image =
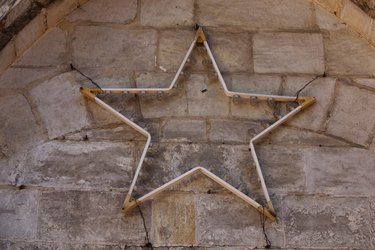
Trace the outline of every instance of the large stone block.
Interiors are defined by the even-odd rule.
[[[264,239],[260,214],[252,207],[232,194],[202,194],[197,197],[197,226],[198,245],[209,246],[226,245],[245,245],[251,248],[261,248],[266,246]],[[265,225],[265,229],[273,247],[281,247],[284,245],[283,230],[281,226],[274,223],[271,224],[267,221]]]
[[[310,193],[322,193],[335,195],[370,196],[375,192],[375,183],[372,181],[375,177],[373,170],[375,159],[374,153],[368,150],[353,148],[316,148],[305,151],[303,159],[306,172],[307,184],[307,188]]]
[[[61,1],[56,1],[48,6],[46,16],[48,28],[49,27],[57,26],[56,25],[59,21],[71,12],[78,7],[79,1],[77,0],[59,0]]]
[[[78,73],[65,73],[44,82],[31,90],[31,95],[44,122],[48,132],[49,138],[52,139],[70,132],[82,129],[84,127],[90,124],[85,106],[84,105],[84,98],[79,91],[80,85],[77,83],[78,79]]]
[[[90,26],[78,26],[73,33],[73,42],[72,46],[73,50],[73,62],[78,68],[89,67],[120,67],[129,70],[150,70],[154,69],[156,44],[156,32],[152,30],[128,30],[110,27]]]
[[[52,28],[41,37],[37,42],[33,44],[27,52],[16,61],[14,65],[21,66],[51,66],[60,65],[66,63],[66,55],[65,53],[67,32],[62,30],[58,28]]]
[[[344,23],[334,15],[333,15],[329,12],[318,5],[315,6],[316,22],[320,29],[331,31],[338,30],[346,27]],[[325,1],[327,0],[322,0]]]
[[[372,89],[375,90],[375,79],[373,78],[361,78],[353,80],[357,83],[361,85]]]
[[[0,72],[2,72],[14,61],[16,57],[15,46],[13,41],[10,41],[5,47],[1,49],[0,54],[0,58],[2,59],[0,62]]]
[[[137,0],[125,0],[127,1],[119,0],[91,0],[82,5],[71,13],[67,18],[70,21],[84,21],[99,22],[122,23],[128,23],[134,20],[137,10]]]
[[[254,61],[254,71],[258,73],[299,73],[322,74],[324,71],[324,56],[323,39],[321,34],[305,33],[259,33],[254,35],[254,43],[253,47]]]
[[[189,115],[198,116],[218,116],[227,117],[229,114],[229,108],[230,98],[226,96],[218,80],[210,80],[205,76],[196,74],[191,76],[187,83],[187,87],[188,105]]]
[[[228,89],[232,91],[259,94],[266,94],[275,95],[279,94],[281,87],[281,78],[277,76],[273,76],[250,74],[236,74],[232,75],[231,79],[228,83]],[[231,114],[236,117],[260,120],[269,120],[274,118],[274,108],[270,107],[266,102],[259,102],[254,104],[250,104],[248,100],[243,100],[235,101],[233,100],[230,105],[231,105]]]
[[[109,192],[96,192],[63,191],[57,192],[43,193],[40,199],[39,207],[38,226],[38,240],[52,241],[75,242],[97,242],[95,243],[113,242],[136,245],[144,245],[145,231],[143,223],[139,211],[135,209],[125,216],[121,210],[122,204],[125,194],[121,194]],[[150,230],[150,205],[142,205],[142,210],[148,230]]]
[[[241,0],[229,1],[221,0],[217,1],[203,0],[198,2],[198,23],[205,26],[238,26],[243,29],[249,30],[264,29],[300,29],[309,28],[314,25],[313,17],[313,13],[310,2],[306,1],[292,0],[280,0],[276,1],[268,0],[259,1],[255,0]]]
[[[169,120],[164,126],[163,135],[163,139],[171,140],[175,140],[180,141],[178,140],[191,141],[207,141],[206,128],[206,120]]]
[[[133,175],[134,155],[134,145],[122,143],[102,142],[49,142],[35,148],[29,153],[27,161],[28,163],[24,175],[24,181],[26,185],[30,184],[34,185],[50,187],[77,188],[91,188],[96,189],[125,188],[129,185]]]
[[[336,31],[331,31],[325,41],[325,49],[327,68],[329,74],[336,75],[350,75],[371,76],[375,76],[375,52],[371,46],[366,41],[362,39],[355,33],[347,29],[343,29]]]
[[[7,238],[18,238],[31,239],[35,238],[37,231],[37,221],[38,199],[38,193],[33,191],[21,190],[20,191],[16,190],[2,189],[4,190],[0,190],[0,237],[4,239]]]
[[[152,209],[153,241],[155,245],[165,246],[172,245],[188,245],[190,246],[196,244],[196,230],[195,232],[196,227],[195,202],[193,193],[182,192],[180,193],[172,192],[164,194],[152,203]]]
[[[285,224],[286,242],[287,247],[298,247],[302,246],[309,247],[338,248],[344,248],[348,247],[359,248],[370,248],[370,224],[368,220],[369,212],[367,199],[363,198],[337,198],[310,196],[288,196],[283,201],[283,220]]]
[[[335,85],[336,79],[332,78],[319,78],[313,82],[302,91],[298,96],[314,96],[316,99],[316,103],[312,106],[302,112],[289,122],[289,124],[298,127],[312,130],[316,131],[323,130],[328,114],[329,109],[330,109],[333,102],[334,96]],[[305,84],[312,80],[312,78],[302,77],[288,77],[284,85],[283,92],[284,95],[295,96],[298,90],[302,88]]]
[[[375,113],[373,112],[375,107],[375,93],[355,87],[342,84],[339,84],[336,98],[333,110],[328,121],[327,129],[327,133],[337,136],[361,145],[368,146],[371,142],[371,141],[375,126]]]
[[[261,132],[261,131],[265,129],[260,123],[238,120],[237,121],[231,120],[215,120],[210,120],[210,130],[209,137],[210,141],[214,142],[229,143],[242,143],[246,144],[257,134]]]
[[[174,26],[188,26],[194,24],[194,0],[145,0],[147,1],[142,1],[140,19],[141,24],[145,26],[167,27]]]
[[[15,88],[20,89],[25,87],[31,83],[44,81],[61,72],[63,70],[55,67],[51,68],[17,68],[9,67],[4,73],[0,75],[0,88]]]

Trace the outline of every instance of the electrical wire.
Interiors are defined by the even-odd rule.
[[[313,82],[319,78],[324,77],[326,77],[326,73],[325,73],[321,75],[319,75],[317,76],[308,82],[301,88],[296,92],[295,96],[296,96],[295,100],[296,102],[299,97],[299,95],[301,92],[302,91]]]
[[[71,70],[75,70],[76,71],[86,78],[87,79],[94,85],[101,90],[103,89],[92,79],[86,75],[78,69],[72,64],[70,64]]]
[[[268,249],[272,247],[272,244],[268,237],[268,235],[267,235],[265,227],[266,217],[264,214],[265,210],[265,206],[263,204],[262,209],[263,207],[263,213],[259,213],[260,215],[260,220],[264,236],[264,237],[266,244],[264,247],[264,248]]]
[[[149,249],[153,250],[153,246],[150,240],[149,235],[146,224],[144,216],[142,211],[139,205],[137,200],[135,198],[135,202],[136,204],[142,219],[145,232],[146,236],[146,245],[144,246],[149,247]]]

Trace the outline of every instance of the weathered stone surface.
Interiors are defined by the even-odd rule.
[[[259,33],[254,35],[254,43],[253,47],[254,61],[254,71],[258,73],[303,73],[320,74],[324,72],[324,52],[322,34],[302,33]]]
[[[332,78],[319,78],[313,82],[302,91],[298,96],[314,96],[316,99],[316,103],[303,112],[299,114],[293,119],[288,123],[294,126],[308,129],[316,131],[322,130],[325,124],[331,104],[333,103],[335,86],[336,79]],[[305,84],[309,82],[313,78],[299,77],[288,77],[284,85],[283,92],[284,95],[295,96],[297,91],[302,88]]]
[[[134,145],[127,143],[97,142],[48,142],[34,149],[29,153],[27,161],[28,165],[24,175],[24,181],[26,185],[30,184],[34,185],[50,187],[89,188],[103,189],[116,188],[124,188],[129,185],[133,175],[134,153]]]
[[[357,6],[349,1],[347,1],[343,6],[343,8],[340,14],[340,18],[353,29],[363,35],[366,35],[372,24],[372,18],[369,16]]]
[[[0,52],[0,59],[1,57],[0,66],[0,72],[3,72],[15,59],[16,55],[14,42],[9,42],[6,47],[3,48]]]
[[[190,84],[182,79],[178,82],[177,88],[167,94],[163,94],[160,96],[156,95],[146,94],[140,95],[140,104],[143,117],[148,118],[156,118],[172,116],[183,116],[187,114],[187,98],[185,92],[186,92],[186,88],[185,84]],[[162,73],[145,73],[136,78],[136,84],[138,88],[145,88],[168,87],[172,81],[174,75]]]
[[[274,1],[266,0],[262,1],[252,0],[243,0],[227,1],[223,0],[217,1],[203,0],[198,2],[198,23],[205,26],[238,26],[243,29],[253,30],[261,28],[264,29],[296,29],[313,27],[313,13],[309,2],[296,0],[282,0]]]
[[[45,23],[45,19],[43,14],[40,14],[36,17],[23,28],[17,35],[15,39],[16,52],[17,56],[19,56],[28,48],[43,34],[46,29]]]
[[[322,29],[332,31],[341,29],[346,27],[344,23],[334,15],[330,13],[329,12],[318,5],[315,6],[316,20],[317,24],[321,30]]]
[[[202,120],[169,120],[164,126],[163,134],[163,138],[168,139],[176,140],[193,141],[207,141],[206,130],[206,121]]]
[[[366,199],[362,198],[339,198],[300,196],[287,196],[283,202],[284,206],[283,208],[284,220],[286,227],[285,231],[286,235],[286,241],[287,247],[295,247],[299,246],[314,247],[344,247],[367,248],[370,246],[370,227],[368,219],[368,203]]]
[[[225,117],[229,115],[229,105],[230,99],[225,95],[223,90],[218,80],[209,80],[206,76],[195,74],[190,77],[187,87],[188,105],[189,115],[198,116],[223,116]]]
[[[75,66],[79,68],[88,67],[119,67],[130,70],[152,70],[154,67],[156,44],[156,32],[152,30],[128,30],[109,27],[91,26],[78,26],[73,34],[73,62]]]
[[[136,209],[125,217],[121,210],[122,204],[125,194],[121,194],[108,192],[91,192],[68,191],[64,192],[57,192],[43,193],[40,200],[38,222],[38,240],[55,241],[84,242],[115,242],[127,244],[144,244],[145,232],[140,214]],[[150,224],[150,207],[143,204],[142,209],[148,228]]]
[[[34,238],[37,232],[37,213],[38,193],[33,191],[21,190],[22,191],[14,190],[8,190],[0,190],[0,195],[1,199],[0,206],[0,237],[3,238],[9,237],[16,238]]]
[[[70,21],[85,21],[100,22],[123,23],[128,23],[134,20],[136,15],[137,7],[137,0],[129,0],[125,1],[121,0],[92,0],[82,5],[71,13],[67,18]]]
[[[359,196],[372,195],[375,191],[375,185],[373,181],[375,175],[373,170],[375,159],[374,153],[368,150],[353,148],[314,148],[316,149],[305,151],[303,159],[305,165],[308,191],[312,193],[321,193],[337,195],[361,195]]]
[[[58,28],[53,28],[46,33],[35,43],[32,46],[23,56],[18,59],[15,65],[20,66],[52,66],[57,65],[64,64],[66,59],[65,51],[66,47],[66,40],[67,32],[62,30]]]
[[[48,6],[47,11],[47,16],[46,14],[47,19],[47,23],[48,27],[52,27],[56,25],[58,22],[68,14],[78,7],[78,0],[62,0],[58,1],[54,1],[51,5]]]
[[[210,130],[209,137],[210,141],[216,142],[227,143],[227,142],[244,143],[244,144],[249,143],[249,140],[266,128],[259,123],[255,122],[242,121],[224,120],[210,120]]]
[[[261,94],[268,94],[275,95],[279,94],[281,87],[281,78],[278,76],[273,76],[250,74],[234,74],[229,82],[228,80],[228,89],[232,91]],[[255,104],[250,104],[248,100],[241,100],[237,102],[232,100],[231,104],[231,113],[233,116],[252,119],[260,120],[264,120],[273,119],[273,108],[269,107],[266,102],[259,102]]]
[[[31,90],[31,95],[44,122],[48,132],[50,139],[52,139],[70,132],[78,130],[90,124],[84,104],[84,98],[79,91],[79,84],[77,84],[78,76],[76,73],[66,73],[55,77],[39,85]]]
[[[37,241],[30,241],[32,242],[24,241],[11,240],[5,241],[0,241],[0,249],[5,250],[24,250],[28,249],[57,250],[83,250],[81,249],[88,250],[123,250],[122,244],[114,244],[108,243],[110,244],[86,243],[79,243],[59,242]],[[138,248],[133,248],[136,249],[142,250],[142,246]],[[128,247],[125,249],[134,249],[129,247]]]
[[[364,86],[375,90],[375,79],[373,78],[362,78],[358,79],[355,79],[354,81],[359,84]]]
[[[375,107],[375,93],[355,87],[342,84],[338,85],[337,95],[334,107],[328,122],[327,131],[328,133],[348,140],[361,145],[367,146],[372,142],[370,141],[375,128],[375,113],[373,112]]]
[[[29,84],[35,82],[44,81],[57,74],[63,70],[55,67],[45,68],[17,68],[9,67],[4,73],[0,75],[0,88],[21,88],[25,87]]]
[[[358,35],[351,31],[346,29],[329,32],[329,37],[325,38],[325,50],[328,73],[335,75],[354,75],[375,76],[375,51],[369,46],[367,42],[360,38]]]
[[[197,200],[197,228],[198,244],[209,246],[224,245],[245,245],[252,248],[261,248],[267,244],[264,241],[264,237],[261,226],[260,216],[258,212],[252,207],[232,194],[200,194]],[[272,247],[280,247],[284,245],[283,233],[283,229],[275,223],[272,224],[266,223],[267,234],[272,243]]]
[[[140,21],[142,25],[147,26],[165,27],[176,26],[188,26],[194,24],[194,0],[147,0],[142,2],[141,9]]]
[[[195,220],[196,222],[195,213],[195,202],[193,193],[188,193],[184,192],[178,193],[174,192],[165,194],[154,201],[152,205],[153,240],[156,245],[164,246],[169,245],[191,245],[195,244]]]

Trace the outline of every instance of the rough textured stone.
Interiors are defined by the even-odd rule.
[[[48,135],[52,139],[70,132],[78,130],[90,124],[88,118],[86,110],[84,106],[84,98],[79,91],[79,86],[77,83],[78,78],[76,73],[65,73],[51,79],[43,83],[32,89],[31,96],[36,104],[42,119],[43,120],[48,131]]]
[[[193,193],[168,193],[157,199],[153,202],[152,207],[153,242],[154,241],[156,245],[166,246],[167,245],[191,245],[195,244],[195,203]]]
[[[249,143],[249,140],[266,128],[260,125],[260,123],[244,121],[220,120],[210,120],[210,128],[209,139],[214,142],[229,143],[233,142],[238,143],[245,143],[243,144]]]
[[[40,14],[36,17],[21,30],[17,35],[15,39],[16,52],[17,56],[19,56],[28,48],[43,34],[46,29],[45,22],[45,18],[43,14]]]
[[[360,89],[356,87],[342,84],[338,85],[337,95],[334,107],[328,122],[327,133],[343,138],[358,144],[368,146],[371,142],[372,137],[375,127],[375,114],[373,111],[375,107],[375,94],[369,91]]]
[[[194,24],[194,0],[147,0],[142,2],[141,9],[140,21],[142,25],[147,26],[165,27],[176,26],[188,26]]]
[[[330,108],[334,98],[334,94],[335,86],[336,79],[332,78],[319,78],[310,84],[301,92],[299,96],[314,96],[316,99],[316,103],[312,106],[302,112],[289,122],[291,125],[316,131],[322,130],[325,124],[328,115],[328,111]],[[297,91],[303,87],[307,83],[312,80],[312,78],[300,77],[288,77],[284,85],[283,94],[286,95],[295,96]]]
[[[345,149],[339,148],[319,148],[311,150],[305,152],[303,160],[305,164],[308,191],[312,193],[321,193],[337,195],[360,195],[358,196],[372,195],[375,191],[375,185],[372,180],[375,178],[373,170],[375,159],[374,153],[367,150],[352,148]]]
[[[255,0],[241,0],[229,1],[221,0],[217,1],[203,0],[198,2],[198,23],[204,26],[238,26],[243,29],[255,30],[256,29],[299,29],[312,27],[313,23],[313,14],[310,3],[307,1],[291,0],[280,0],[276,1],[268,0],[259,1]]]
[[[372,24],[372,18],[369,16],[357,6],[349,1],[346,1],[340,14],[340,18],[353,29],[363,35],[367,35],[367,33],[369,29]]]
[[[206,141],[206,121],[202,120],[170,120],[164,125],[163,138],[168,139],[176,140],[193,141]]]
[[[303,73],[320,74],[324,72],[324,52],[322,36],[321,34],[304,33],[260,33],[254,35],[254,45],[253,49],[254,59],[254,71],[258,73]]]
[[[83,250],[81,249],[88,250],[123,250],[122,244],[110,244],[112,243],[107,244],[87,243],[80,243],[59,242],[37,241],[26,242],[28,241],[7,240],[9,241],[0,241],[0,248],[3,250],[23,250],[30,249],[37,250],[35,249],[50,250]],[[127,249],[136,249],[143,250],[142,247],[137,248],[133,248],[127,247]]]
[[[154,66],[156,43],[156,32],[151,30],[129,30],[109,27],[91,26],[78,26],[73,34],[73,61],[75,66],[79,68],[88,67],[120,67],[124,69],[139,70],[152,70]]]
[[[188,105],[189,115],[198,116],[223,116],[225,117],[229,115],[229,104],[230,100],[225,94],[218,80],[210,80],[206,77],[201,75],[195,74],[197,75],[192,75],[188,81],[187,91],[188,101]]]
[[[223,245],[245,245],[252,248],[261,248],[265,246],[264,237],[261,227],[260,215],[255,209],[232,194],[200,194],[197,200],[197,234],[199,244],[210,246]],[[273,247],[279,247],[284,245],[283,234],[283,229],[276,224],[272,224],[266,223],[265,226]]]
[[[362,78],[360,79],[355,79],[354,81],[357,83],[366,87],[368,87],[375,90],[375,79],[371,78]]]
[[[1,199],[0,206],[0,237],[3,238],[9,237],[20,238],[34,238],[36,234],[37,228],[37,211],[38,193],[33,191],[21,190],[22,191],[12,190],[0,190],[0,195]]]
[[[105,142],[49,142],[32,150],[29,154],[27,161],[28,165],[24,175],[24,181],[26,185],[30,184],[34,185],[52,187],[85,188],[107,189],[112,188],[124,188],[129,185],[132,178],[134,161],[133,157],[134,151],[132,144]]]
[[[64,31],[58,28],[51,29],[42,37],[35,43],[32,46],[22,57],[18,59],[14,65],[21,66],[50,66],[64,64],[66,59],[65,53],[67,32]]]
[[[92,0],[82,5],[70,14],[67,18],[70,21],[85,21],[100,22],[123,23],[128,23],[134,20],[136,15],[137,7],[137,0],[125,0],[127,1],[119,0]]]
[[[286,243],[288,247],[304,246],[309,247],[344,247],[367,248],[370,246],[370,227],[368,219],[368,204],[365,198],[338,198],[320,197],[299,196],[301,197],[287,196],[283,202],[284,206],[283,210],[285,225],[286,239]]]
[[[235,74],[230,81],[227,81],[228,87],[229,90],[233,91],[249,93],[278,95],[281,87],[281,78],[278,76],[273,76],[250,74]],[[236,117],[249,118],[249,119],[264,120],[273,119],[273,113],[274,109],[272,107],[268,106],[266,102],[259,102],[255,104],[250,104],[248,100],[241,100],[237,102],[233,101],[231,103],[231,114]]]
[[[54,1],[54,3],[48,6],[47,11],[47,23],[48,27],[52,27],[54,26],[63,18],[68,14],[78,7],[78,0],[60,0],[58,1]]]
[[[316,16],[316,20],[317,24],[321,30],[322,29],[332,31],[341,29],[346,27],[344,23],[342,23],[342,21],[335,16],[328,12],[328,11],[317,5],[316,6],[316,11],[315,9]]]
[[[325,50],[328,73],[335,75],[356,75],[375,76],[375,51],[369,46],[367,42],[362,39],[355,33],[346,29],[330,32],[328,37],[325,40]]]
[[[139,213],[136,209],[126,216],[122,213],[121,208],[124,197],[124,194],[104,192],[89,192],[68,191],[64,192],[59,192],[43,193],[40,200],[38,222],[38,240],[52,241],[85,242],[89,241],[96,242],[115,242],[127,244],[135,244],[139,243],[143,244],[145,236],[143,224]],[[149,228],[150,221],[150,210],[149,206],[142,206],[142,210]]]
[[[0,66],[0,73],[4,71],[15,59],[16,55],[15,51],[15,47],[14,42],[10,42],[9,44],[0,51],[0,59],[1,57]]]
[[[51,68],[17,68],[9,67],[4,73],[0,75],[0,88],[21,88],[25,87],[29,84],[35,82],[44,81],[57,74],[63,70],[55,67]]]

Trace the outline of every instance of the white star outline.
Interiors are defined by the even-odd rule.
[[[227,86],[218,67],[207,41],[204,33],[202,27],[199,27],[193,40],[186,54],[169,87],[165,88],[95,88],[81,87],[80,92],[89,99],[93,101],[147,138],[147,140],[139,161],[129,189],[123,204],[122,210],[126,212],[138,205],[152,198],[170,186],[195,173],[200,172],[234,194],[247,203],[252,206],[262,214],[272,221],[276,221],[276,214],[265,183],[258,158],[255,149],[254,144],[261,139],[301,111],[315,103],[315,97],[309,96],[301,96],[303,97],[274,95],[259,94],[236,92],[228,90]],[[153,94],[161,94],[171,91],[175,86],[180,75],[183,74],[183,69],[196,44],[203,44],[208,54],[225,95],[231,98],[239,98],[263,101],[294,102],[298,102],[298,106],[257,135],[250,140],[249,146],[261,185],[262,190],[266,200],[266,206],[260,204],[228,183],[206,169],[202,167],[196,167],[179,176],[156,189],[148,193],[137,199],[132,197],[132,193],[139,175],[145,157],[151,142],[151,137],[150,133],[126,117],[98,98],[96,94],[144,94],[148,93]]]

